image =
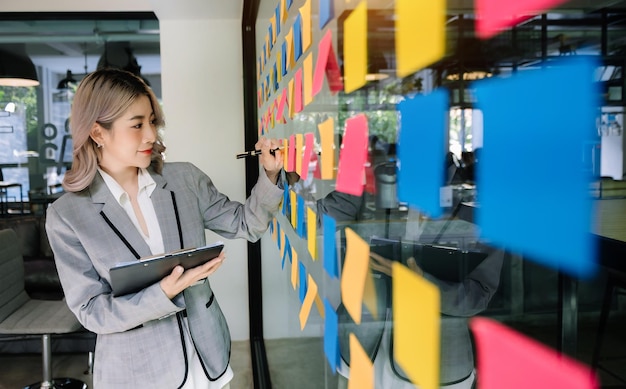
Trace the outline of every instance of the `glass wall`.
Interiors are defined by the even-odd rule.
[[[439,2],[379,1],[261,0],[256,27],[258,136],[282,139],[286,186],[282,208],[263,243],[263,286],[264,336],[272,382],[276,387],[435,388],[440,387],[470,388],[476,379],[487,387],[510,387],[509,379],[563,383],[572,378],[591,384],[592,368],[612,353],[624,308],[612,285],[620,285],[621,265],[610,259],[622,249],[625,204],[622,177],[601,177],[601,170],[619,171],[623,165],[621,132],[602,129],[620,126],[623,98],[613,88],[623,87],[621,75],[603,76],[622,49],[621,11],[578,9],[567,5],[541,13],[508,9],[492,10]],[[615,377],[599,369],[597,379],[607,385],[618,381]],[[617,364],[612,370],[626,377],[626,365]],[[598,326],[601,311],[609,314],[606,326]],[[520,373],[503,377],[501,368]]]

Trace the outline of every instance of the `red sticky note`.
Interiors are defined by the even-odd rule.
[[[286,171],[291,172],[295,171],[296,161],[296,154],[295,135],[291,135],[289,138],[289,144],[288,153],[289,157]]]
[[[312,92],[313,96],[317,95],[321,90],[323,85],[324,77],[325,75],[327,77],[330,90],[333,94],[344,89],[341,77],[341,73],[336,56],[333,49],[332,42],[332,30],[328,29],[323,37],[320,41],[318,47],[318,56],[314,72],[313,85]]]
[[[504,29],[511,27],[532,16],[540,14],[554,7],[567,2],[569,0],[519,0],[513,1],[491,0],[475,0],[476,24],[476,32],[478,37],[484,39],[490,38],[496,35]]]
[[[364,167],[367,158],[368,136],[368,127],[367,118],[363,113],[346,120],[346,127],[340,152],[336,185],[337,191],[358,196],[362,195],[363,189]]]
[[[302,168],[300,176],[303,181],[308,177],[309,166],[311,161],[311,157],[313,152],[314,146],[314,133],[307,133],[303,136],[305,136],[304,148],[302,158]]]
[[[491,319],[480,317],[476,317],[470,320],[470,327],[476,338],[477,352],[477,368],[478,386],[482,389],[524,389],[528,388],[541,389],[567,388],[572,389],[593,389],[598,388],[598,379],[589,367],[565,355],[561,354],[545,345]]]
[[[303,109],[303,79],[302,68],[299,68],[296,72],[294,76],[294,112],[297,113],[301,112]]]

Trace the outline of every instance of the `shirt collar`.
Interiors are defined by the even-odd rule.
[[[98,170],[102,177],[105,183],[113,195],[117,202],[121,204],[123,200],[127,195],[123,188],[118,184],[116,180],[103,170],[98,167]],[[138,174],[138,188],[140,194],[144,189],[146,192],[149,198],[156,187],[156,183],[147,170],[141,167]]]

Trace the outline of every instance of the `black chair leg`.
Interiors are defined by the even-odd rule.
[[[595,370],[598,368],[600,356],[604,335],[609,314],[611,307],[612,297],[614,289],[614,285],[610,276],[607,278],[605,292],[599,320],[598,327],[596,334],[596,339],[591,362],[591,367]]]
[[[71,378],[52,378],[52,360],[51,339],[49,334],[44,334],[42,337],[42,350],[43,372],[43,380],[39,382],[24,387],[24,389],[86,389],[88,388],[87,384],[79,380]]]

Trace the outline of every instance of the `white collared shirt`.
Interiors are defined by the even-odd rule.
[[[137,201],[142,213],[148,229],[148,235],[144,234],[133,208],[128,195],[115,179],[101,169],[98,169],[107,186],[117,201],[127,213],[134,225],[140,233],[150,248],[152,255],[160,254],[165,252],[161,231],[153,204],[150,197],[157,185],[146,169],[139,169],[138,176],[138,188]]]

